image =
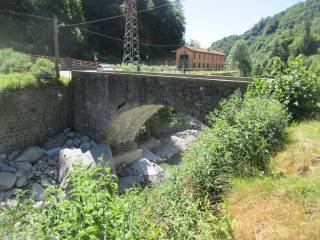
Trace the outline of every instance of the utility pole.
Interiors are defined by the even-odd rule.
[[[55,64],[56,78],[58,79],[60,78],[59,63],[59,46],[58,29],[58,20],[56,15],[54,15],[54,21],[53,19],[54,25],[54,46],[55,58],[54,56]]]
[[[125,0],[124,4],[125,10],[126,21],[124,42],[124,46],[123,63],[128,63],[132,64],[139,65],[140,60],[139,37],[138,28],[137,11],[137,7],[136,0]]]

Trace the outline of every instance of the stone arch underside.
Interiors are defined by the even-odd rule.
[[[111,125],[105,132],[105,137],[102,141],[110,145],[114,153],[117,154],[128,151],[137,147],[135,141],[137,135],[139,131],[152,116],[165,106],[163,105],[144,105],[135,107],[122,113],[115,119]]]

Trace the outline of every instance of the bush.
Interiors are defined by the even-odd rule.
[[[34,209],[30,200],[21,204],[15,209],[9,209],[1,212],[1,219],[0,232],[1,236],[7,239],[39,239],[136,239],[141,239],[153,234],[147,231],[153,228],[143,224],[139,218],[137,209],[142,208],[143,201],[140,199],[138,194],[130,193],[125,199],[117,195],[117,186],[113,177],[109,174],[109,170],[96,167],[90,170],[78,167],[70,177],[70,190],[66,198],[61,189],[55,189],[51,188],[47,189],[46,194],[45,203],[42,209]]]
[[[181,179],[173,177],[166,182],[152,189],[147,189],[142,192],[138,190],[132,190],[121,196],[117,195],[117,186],[108,171],[97,167],[91,170],[78,168],[76,172],[71,175],[70,180],[71,187],[68,197],[64,196],[61,190],[53,189],[48,189],[46,193],[46,200],[42,209],[36,209],[32,207],[32,201],[28,200],[17,207],[0,212],[0,235],[6,239],[127,239],[208,239],[212,237],[216,239],[226,239],[230,231],[230,226],[226,219],[221,219],[213,214],[209,202],[194,199],[192,193],[184,189],[179,189]]]
[[[256,80],[249,89],[247,93],[248,96],[264,96],[276,99],[285,105],[293,115],[294,118],[298,119],[310,115],[318,110],[318,104],[320,101],[320,69],[318,68],[307,69],[304,65],[304,58],[301,56],[291,62],[288,67],[284,66],[279,59],[276,59],[273,64],[273,72],[274,80]]]
[[[218,201],[227,186],[229,178],[234,175],[239,176],[252,176],[261,171],[268,171],[268,166],[270,154],[278,145],[282,138],[282,133],[289,120],[289,116],[282,104],[275,100],[258,97],[251,97],[241,98],[240,93],[237,93],[228,100],[222,101],[219,108],[209,115],[208,120],[212,127],[207,129],[201,134],[196,143],[184,156],[185,161],[193,162],[187,171],[191,172],[192,185],[202,198],[208,195],[212,201]]]
[[[42,230],[42,234],[41,238],[48,239],[115,239],[122,236],[126,239],[140,239],[139,232],[135,230],[139,227],[140,221],[133,214],[133,209],[139,205],[133,197],[130,202],[125,202],[117,195],[117,185],[107,169],[102,169],[97,167],[92,170],[87,170],[79,168],[76,173],[71,175],[70,180],[71,188],[68,198],[64,198],[61,192],[58,194],[50,194],[40,220]]]
[[[30,58],[26,55],[15,51],[11,49],[3,49],[1,50],[0,51],[0,73],[4,73],[19,72],[24,72],[29,71],[32,66],[32,63]]]
[[[43,58],[39,58],[36,62],[32,68],[32,74],[33,74],[40,85],[46,85],[56,81],[55,68],[54,63],[51,61]]]

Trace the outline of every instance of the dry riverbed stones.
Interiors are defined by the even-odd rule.
[[[195,140],[197,135],[204,127],[201,123],[188,116],[187,123],[184,127],[180,126],[174,129],[169,129],[164,137],[157,139],[150,137],[145,139],[138,144],[139,148],[123,154],[113,157],[109,146],[102,144],[98,145],[91,139],[87,136],[74,132],[70,129],[65,129],[64,132],[50,138],[42,146],[31,146],[23,150],[16,150],[8,154],[0,154],[0,207],[15,207],[19,201],[15,197],[24,191],[29,191],[29,196],[33,196],[35,201],[34,207],[42,207],[45,189],[52,185],[58,186],[63,189],[67,189],[68,181],[68,175],[73,172],[73,166],[80,165],[90,168],[98,163],[105,167],[109,167],[112,173],[118,175],[119,187],[119,193],[124,192],[128,188],[139,185],[155,184],[164,180],[169,175],[159,164],[173,159],[187,149]],[[113,166],[115,162],[118,166]]]
[[[23,150],[16,150],[8,154],[0,154],[0,205],[3,207],[13,206],[12,201],[17,195],[23,191],[28,191],[33,194],[35,201],[42,201],[44,194],[45,188],[51,185],[59,185],[58,176],[60,171],[59,166],[60,152],[67,149],[71,151],[77,151],[82,154],[94,150],[94,156],[100,153],[102,154],[102,150],[97,150],[97,144],[87,136],[73,132],[69,129],[67,129],[63,132],[49,139],[44,143],[43,147],[37,146],[31,146]],[[88,153],[86,154],[93,159],[95,158]],[[108,156],[111,157],[111,150]]]

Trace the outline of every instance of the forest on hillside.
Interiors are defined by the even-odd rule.
[[[262,73],[265,69],[269,68],[274,57],[279,57],[283,62],[287,62],[301,54],[308,56],[308,63],[311,65],[320,65],[320,0],[306,0],[305,2],[299,3],[288,9],[272,17],[270,17],[260,20],[253,28],[241,35],[235,35],[224,38],[212,44],[210,48],[222,51],[229,54],[233,46],[239,41],[244,41],[247,45],[249,52],[252,65],[252,73],[258,75]]]
[[[53,24],[52,19],[30,17],[25,15],[17,15],[9,13],[10,11],[52,18],[54,14],[58,16],[59,23],[71,24],[117,16],[123,14],[123,4],[124,0],[17,0],[0,0],[0,48],[12,48],[16,50],[28,53],[48,55],[53,55]],[[95,52],[97,52],[99,60],[112,61],[119,61],[122,56],[122,50],[123,42],[112,38],[124,39],[125,17],[120,17],[109,20],[88,24],[60,28],[59,34],[60,48],[61,56],[92,60]],[[176,45],[182,43],[185,30],[185,21],[183,9],[180,0],[137,0],[138,11],[153,8],[157,6],[167,5],[152,10],[139,13],[138,17],[140,38],[141,42],[154,44],[169,45]],[[160,58],[171,54],[174,48],[142,46],[141,51],[142,60],[149,58]],[[95,32],[113,37],[107,38],[93,34],[87,31]]]

